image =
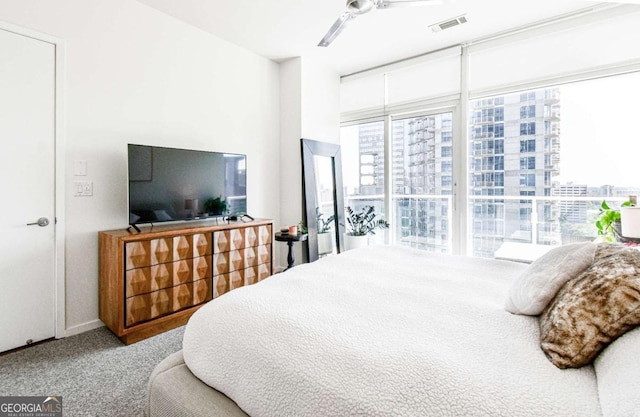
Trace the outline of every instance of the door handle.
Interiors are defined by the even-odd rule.
[[[46,217],[42,217],[38,219],[37,222],[32,223],[28,223],[27,226],[37,225],[41,227],[47,227],[45,226],[49,225],[49,221]]]

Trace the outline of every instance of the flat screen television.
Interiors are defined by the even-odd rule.
[[[246,191],[246,155],[128,144],[128,190],[129,224],[136,224],[200,219],[231,214],[237,215],[246,213],[247,202]],[[218,198],[226,203],[226,210],[221,212],[212,201]]]

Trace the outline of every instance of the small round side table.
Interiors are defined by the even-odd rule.
[[[295,261],[293,251],[293,246],[294,242],[304,241],[308,239],[308,234],[304,234],[290,235],[287,233],[279,232],[275,232],[275,241],[287,242],[288,248],[288,254],[287,259],[288,265],[285,270],[289,269],[293,267]]]

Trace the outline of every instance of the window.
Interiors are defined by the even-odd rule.
[[[360,185],[363,186],[374,186],[376,182],[375,183],[375,178],[374,176],[366,175],[362,175],[360,178]]]
[[[530,139],[532,140],[521,140],[520,143],[520,153],[524,153],[535,152],[536,150],[536,143],[535,139]]]
[[[535,174],[521,174],[519,175],[520,179],[520,186],[527,186],[534,187],[535,185]]]
[[[535,191],[520,191],[520,195],[523,196],[535,196]],[[527,200],[520,200],[520,204],[528,204],[532,202],[533,200],[534,199],[529,199]]]
[[[504,124],[500,123],[502,124],[498,124],[494,125],[494,137],[499,138],[504,137]]]
[[[391,203],[393,207],[393,218],[387,218],[391,225],[390,242],[438,252],[450,252],[450,235],[448,218],[452,202],[453,166],[452,129],[453,113],[445,112],[436,114],[392,120],[391,127],[392,136],[391,141],[392,158],[390,178],[391,184]],[[483,116],[481,111],[473,116],[477,120],[481,120]],[[494,117],[486,111],[484,117]],[[383,237],[384,233],[376,233],[376,237]],[[483,152],[480,145],[476,151]],[[443,216],[447,219],[444,223]]]
[[[375,156],[371,154],[361,154],[360,157],[360,164],[374,164],[375,160]]]
[[[535,157],[521,157],[520,160],[520,168],[521,170],[530,169],[535,169]]]
[[[449,112],[399,120],[391,116],[391,126],[385,126],[391,132],[389,186],[384,188],[384,121],[374,129],[368,124],[345,126],[341,141],[347,203],[356,204],[363,201],[379,201],[382,212],[386,189],[393,190],[386,197],[395,214],[388,234],[392,242],[443,252],[449,251],[449,241],[459,238],[442,229],[445,216],[449,227],[458,224],[467,231],[465,244],[457,245],[471,255],[492,257],[501,244],[511,241],[558,245],[562,243],[593,239],[596,233],[592,219],[603,199],[616,207],[630,195],[640,195],[640,178],[637,174],[637,155],[629,151],[629,132],[634,132],[640,104],[629,91],[640,89],[640,72],[547,87],[540,89],[471,100],[468,104],[469,114],[466,126],[452,126],[459,121]],[[453,212],[450,195],[456,172],[467,175],[467,206]],[[458,138],[453,137],[453,131],[466,131],[468,155],[460,155],[452,149]],[[491,214],[484,210],[477,214],[476,207],[494,206]],[[593,169],[604,165],[613,169]],[[356,151],[347,157],[349,147]]]
[[[521,123],[520,126],[520,135],[535,135],[535,122],[532,122],[528,123]]]
[[[366,165],[362,164],[360,167],[360,173],[363,175],[373,175],[374,173],[374,166],[372,165]]]
[[[440,119],[440,123],[443,129],[452,128],[452,113],[442,113]]]
[[[350,206],[355,210],[359,210],[366,205],[371,205],[384,217],[384,127],[384,121],[365,123],[342,127],[340,132],[343,173],[343,183],[345,192],[344,201],[344,206]]]
[[[549,167],[553,167],[552,163],[552,159],[550,154],[545,154],[544,157],[544,166],[545,168]]]
[[[520,109],[520,117],[521,119],[530,118],[535,118],[536,106],[534,105],[530,105],[528,106],[521,106]]]
[[[532,209],[528,207],[522,207],[524,208],[520,208],[520,221],[522,222],[526,222],[530,220],[531,219]]]
[[[520,101],[522,102],[536,100],[536,92],[534,91],[530,92],[527,92],[520,94]]]

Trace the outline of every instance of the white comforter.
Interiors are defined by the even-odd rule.
[[[508,285],[525,267],[517,263],[431,254],[406,248],[377,246],[352,251],[297,267],[252,286],[238,289],[211,302],[199,310],[188,323],[184,338],[184,359],[191,371],[204,382],[227,395],[251,416],[510,416],[600,416],[595,376],[592,366],[560,371],[547,360],[538,345],[538,318],[509,314],[503,307]]]

